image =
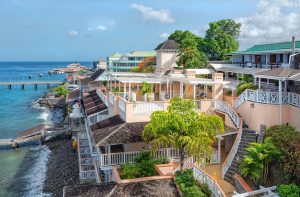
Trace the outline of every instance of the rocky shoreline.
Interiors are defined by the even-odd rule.
[[[79,172],[77,156],[77,152],[74,151],[71,146],[71,140],[66,135],[62,135],[51,139],[45,143],[51,152],[48,160],[47,167],[46,178],[44,183],[43,192],[46,193],[50,193],[56,197],[62,196],[63,187],[66,186],[75,185],[79,184]]]

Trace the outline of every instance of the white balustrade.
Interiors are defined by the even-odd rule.
[[[114,105],[115,99],[115,97],[111,94],[109,94],[109,103],[112,105]]]
[[[132,152],[125,152],[115,153],[105,154],[101,154],[101,159],[100,161],[102,166],[120,165],[126,163],[130,163],[134,162],[135,157],[140,156],[138,155],[142,154],[142,151],[136,151]],[[179,157],[179,151],[175,149],[169,148],[165,148],[167,149],[159,149],[153,152],[153,157],[156,158],[165,157],[171,159],[178,159]]]
[[[119,102],[119,109],[124,112],[127,112],[125,111],[126,109],[126,101],[124,99],[120,99]]]
[[[226,197],[225,193],[222,191],[220,187],[217,183],[215,179],[214,179],[206,173],[201,169],[194,166],[193,168],[193,172],[194,178],[200,182],[202,184],[206,184],[215,197]]]
[[[226,113],[227,113],[237,128],[240,128],[240,120],[238,115],[232,107],[227,103],[226,102],[217,100],[216,102],[215,100],[215,106],[214,106],[216,110]]]
[[[139,113],[144,114],[153,113],[155,111],[160,111],[164,110],[164,103],[162,102],[146,102],[144,103],[135,103],[133,113]]]
[[[272,104],[278,104],[276,105],[283,104],[289,104],[300,108],[300,95],[298,94],[287,92],[282,92],[282,99],[280,102],[279,92],[270,92],[255,90],[250,90],[246,89],[234,102],[234,108],[236,109],[246,101],[257,102],[255,103]]]
[[[260,186],[260,189],[253,191],[239,194],[237,193],[233,194],[232,197],[240,197],[257,196],[267,196],[278,197],[280,196],[276,193],[275,192],[277,187],[275,186],[269,187],[267,188]]]

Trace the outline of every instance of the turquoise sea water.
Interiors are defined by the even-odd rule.
[[[45,196],[47,195],[42,193],[42,185],[44,176],[45,166],[49,152],[48,147],[41,146],[39,147],[27,147],[14,150],[0,150],[0,197],[5,196]],[[43,123],[50,121],[49,112],[47,109],[36,106],[33,101],[40,97],[48,91],[46,85],[39,85],[37,90],[34,89],[33,85],[26,85],[24,90],[21,89],[20,85],[14,85],[11,90],[6,86],[0,85],[0,139],[8,139],[16,137],[18,132],[22,131]],[[52,70],[59,67],[64,67],[73,62],[0,62],[0,81],[18,81],[29,80],[29,75],[33,75],[31,80],[63,80],[66,75],[48,75],[48,71]],[[78,62],[83,65],[90,66],[91,62]],[[39,77],[40,73],[44,76]]]

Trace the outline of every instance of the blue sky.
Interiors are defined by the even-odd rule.
[[[299,0],[213,0],[208,1],[190,0],[147,0],[143,1],[123,0],[111,0],[107,1],[101,0],[0,0],[0,61],[57,61],[70,60],[74,61],[85,60],[96,60],[101,57],[105,57],[117,51],[123,53],[133,50],[152,50],[170,33],[177,29],[190,30],[199,35],[203,34],[209,22],[225,18],[232,18],[243,23],[242,34],[240,38],[242,47],[248,47],[252,44],[284,39],[289,39],[291,33],[295,34],[300,36],[294,26],[299,27]],[[279,24],[273,21],[274,17],[282,18],[287,17]],[[272,13],[261,11],[271,7]],[[291,32],[287,35],[282,36],[286,30]],[[286,20],[290,20],[287,27]],[[270,33],[275,35],[265,36]]]

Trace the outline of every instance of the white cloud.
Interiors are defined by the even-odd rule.
[[[300,0],[260,0],[257,5],[256,11],[253,15],[249,17],[241,18],[235,20],[242,23],[240,39],[241,48],[246,48],[251,46],[257,44],[272,42],[289,41],[293,35],[300,38]]]
[[[142,15],[145,21],[158,21],[162,23],[172,23],[175,21],[173,17],[171,15],[170,11],[166,9],[155,10],[151,7],[145,6],[141,4],[132,3],[131,5],[131,9],[132,8],[139,11]]]
[[[74,37],[78,35],[78,32],[74,30],[70,30],[72,31],[68,31],[68,33],[67,33],[69,37]]]
[[[95,29],[102,32],[107,30],[107,27],[103,25],[99,25],[95,27]]]
[[[161,39],[167,39],[169,36],[169,34],[165,32],[163,33],[161,33],[160,36]]]

